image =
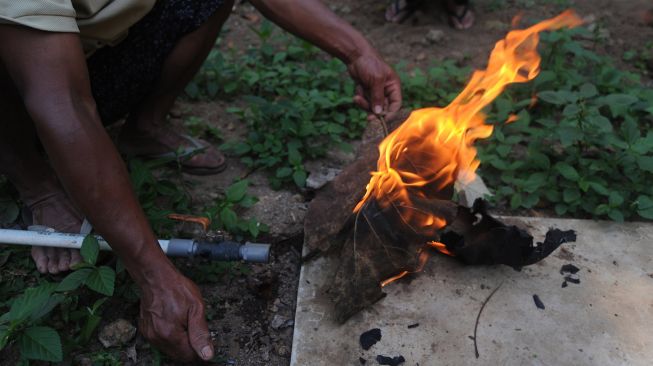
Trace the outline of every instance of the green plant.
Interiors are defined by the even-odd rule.
[[[75,290],[84,285],[90,289],[106,296],[112,296],[115,278],[115,272],[110,267],[95,265],[99,250],[99,246],[96,239],[90,235],[85,238],[81,251],[83,262],[78,265],[78,269],[68,275],[58,284],[45,281],[34,287],[27,288],[22,294],[11,299],[8,304],[9,310],[0,317],[0,350],[13,342],[17,343],[20,350],[22,360],[38,360],[58,362],[63,361],[63,351],[60,333],[52,327],[47,325],[48,314],[66,299],[65,294]],[[80,341],[87,341],[99,323],[98,311],[104,300],[100,299],[90,308],[78,339]]]
[[[618,70],[610,59],[591,50],[595,37],[584,28],[542,34],[543,70],[531,84],[514,86],[497,99],[490,114],[490,120],[498,122],[492,138],[482,144],[480,149],[481,173],[496,190],[496,200],[509,203],[511,208],[552,207],[558,215],[585,215],[595,217],[607,217],[619,221],[637,216],[653,219],[653,189],[649,183],[653,178],[653,133],[649,132],[653,119],[653,91],[643,86],[635,73]],[[502,125],[511,112],[519,116],[518,122]],[[538,104],[531,108],[533,95],[538,97]]]
[[[245,219],[238,216],[238,211],[243,208],[248,208],[252,206],[257,202],[257,198],[247,193],[247,189],[249,184],[248,180],[240,180],[227,188],[223,196],[215,200],[210,206],[205,209],[206,215],[212,220],[211,229],[224,230],[238,238],[245,236],[250,236],[255,239],[261,232],[267,232],[269,227],[259,222],[254,218]]]
[[[278,188],[284,183],[293,182],[300,187],[304,187],[307,174],[303,166],[306,160],[324,156],[331,148],[351,149],[346,140],[359,137],[365,125],[365,114],[352,105],[354,83],[342,75],[347,71],[340,61],[324,57],[316,48],[301,40],[284,35],[276,37],[274,44],[271,37],[277,31],[267,22],[263,22],[258,30],[254,29],[261,42],[259,47],[250,49],[243,55],[212,51],[194,82],[190,84],[186,91],[189,96],[197,98],[203,95],[229,97],[244,95],[245,107],[232,107],[228,111],[239,116],[250,132],[240,141],[228,141],[222,148],[239,157],[251,169],[268,169],[271,186]]]

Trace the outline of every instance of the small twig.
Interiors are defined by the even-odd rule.
[[[499,289],[502,286],[503,282],[503,280],[490,294],[485,300],[482,305],[480,309],[476,318],[474,330],[474,335],[473,337],[475,353],[476,358],[479,358],[479,354],[477,344],[477,330],[481,314],[484,308],[489,301],[492,297]]]
[[[389,132],[387,124],[384,116],[379,114],[377,117],[379,120],[382,126],[384,134],[384,138],[386,136],[388,136]]]

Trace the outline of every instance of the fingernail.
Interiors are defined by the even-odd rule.
[[[382,107],[378,105],[374,107],[374,112],[375,114],[379,114],[382,113]]]
[[[208,345],[201,349],[201,355],[204,360],[208,360],[212,358],[213,356],[213,351],[211,346]]]

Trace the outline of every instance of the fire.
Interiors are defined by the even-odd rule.
[[[476,158],[475,140],[489,137],[493,130],[493,126],[485,123],[485,116],[482,110],[496,98],[508,84],[526,82],[538,76],[541,59],[537,51],[538,32],[576,26],[583,22],[570,10],[568,11],[523,30],[513,30],[502,40],[497,42],[489,58],[487,69],[475,71],[466,87],[449,105],[443,108],[426,108],[413,111],[406,121],[382,141],[379,147],[380,155],[377,164],[377,171],[373,172],[364,196],[354,209],[356,213],[370,200],[376,200],[381,207],[396,206],[404,222],[425,235],[434,233],[448,224],[444,219],[433,214],[415,209],[412,203],[415,199],[451,199],[446,193],[458,178],[464,183],[473,181],[479,162]],[[442,243],[430,243],[435,248],[449,255]],[[510,116],[508,123],[516,120],[516,116]]]

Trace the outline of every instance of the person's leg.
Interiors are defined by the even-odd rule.
[[[197,72],[213,47],[220,31],[224,23],[230,14],[233,6],[233,0],[228,0],[198,28],[180,39],[164,61],[160,76],[150,94],[146,96],[138,106],[130,112],[128,123],[124,126],[119,139],[122,146],[127,146],[134,154],[158,154],[176,150],[178,146],[188,145],[188,141],[175,132],[166,125],[166,118],[176,99]],[[219,167],[224,165],[224,156],[220,154],[210,145],[206,145],[206,150],[183,162],[185,166],[198,169],[205,167]]]
[[[36,135],[30,118],[24,108],[22,102],[14,90],[12,83],[0,67],[0,110],[3,114],[3,119],[0,123],[0,173],[5,174],[19,192],[22,201],[30,208],[33,224],[51,227],[58,231],[65,232],[79,232],[82,219],[80,214],[68,199],[51,167],[38,150]],[[80,261],[81,257],[78,250],[32,247],[32,256],[40,272],[56,273],[69,270],[70,266]]]

